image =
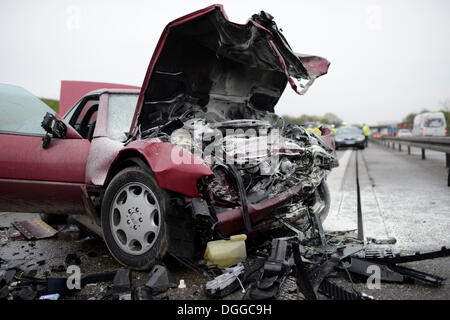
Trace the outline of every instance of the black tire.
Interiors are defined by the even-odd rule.
[[[119,172],[111,181],[107,188],[102,202],[101,213],[101,220],[104,239],[109,250],[115,259],[124,266],[137,270],[149,270],[158,260],[163,258],[167,251],[168,245],[168,238],[165,218],[166,216],[166,208],[168,208],[169,198],[165,191],[158,187],[156,182],[152,175],[149,171],[139,167],[130,167]],[[115,239],[111,225],[113,201],[118,194],[124,187],[131,183],[140,183],[147,187],[154,195],[159,206],[159,222],[158,220],[159,230],[155,240],[153,239],[150,249],[142,254],[138,255],[129,254],[121,248],[120,244]]]

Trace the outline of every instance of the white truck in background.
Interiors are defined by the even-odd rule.
[[[442,112],[435,112],[431,113],[423,113],[418,115],[414,118],[412,134],[414,136],[446,136],[447,132],[446,127],[447,126],[445,117]]]

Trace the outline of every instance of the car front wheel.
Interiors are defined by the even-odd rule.
[[[153,266],[158,258],[162,258],[167,250],[167,237],[165,219],[165,212],[168,202],[168,197],[164,190],[159,188],[150,172],[139,167],[131,167],[121,171],[113,178],[106,190],[102,205],[101,215],[104,238],[108,248],[113,256],[122,264],[135,270],[146,270]]]

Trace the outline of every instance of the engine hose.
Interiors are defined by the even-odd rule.
[[[238,190],[240,198],[240,200],[242,208],[242,212],[244,224],[245,227],[248,232],[252,231],[252,226],[248,211],[248,205],[246,191],[243,183],[242,178],[235,166],[231,164],[227,164],[226,166],[227,170],[233,178],[235,182],[235,185]]]

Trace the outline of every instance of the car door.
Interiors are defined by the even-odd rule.
[[[21,211],[28,212],[76,214],[84,212],[82,196],[82,188],[84,184],[86,163],[90,145],[90,141],[84,138],[69,126],[67,131],[71,133],[66,139],[52,138],[50,144],[44,149],[42,145],[42,139],[45,131],[39,126],[46,112],[53,112],[44,103],[22,88],[4,85],[0,85],[0,110],[2,114],[2,120],[0,120],[0,211]]]

